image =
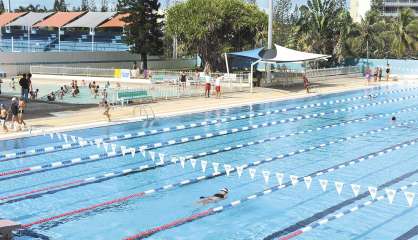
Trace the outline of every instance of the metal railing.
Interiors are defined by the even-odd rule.
[[[63,75],[72,76],[95,77],[109,77],[113,78],[114,77],[115,69],[93,68],[89,68],[69,67],[47,66],[40,65],[36,66],[31,65],[30,67],[30,71],[32,74],[53,75]]]
[[[305,70],[305,73],[308,78],[311,79],[321,78],[326,77],[344,75],[350,75],[363,73],[360,67],[356,66],[348,66],[346,67],[327,68],[321,69],[311,69]]]
[[[268,81],[266,73],[263,73],[261,77],[262,81],[261,85],[264,87],[286,87],[294,85],[303,83],[303,76],[305,73],[310,82],[317,82],[332,79],[344,77],[357,76],[362,74],[362,69],[357,66],[349,66],[347,67],[326,68],[322,69],[308,69],[304,71],[286,70],[276,70],[272,72],[272,77],[270,81]],[[253,80],[256,81],[256,78]]]

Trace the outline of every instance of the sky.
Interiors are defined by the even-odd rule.
[[[48,7],[46,8],[51,8],[53,5],[54,0],[10,0],[13,9],[14,9],[21,5],[27,5],[32,4],[37,5],[35,4],[45,5]],[[71,7],[80,5],[81,0],[66,0],[66,3],[71,5]],[[267,8],[268,0],[257,0],[261,8]],[[306,0],[293,0],[294,4],[300,4],[306,2]],[[7,7],[8,1],[9,0],[3,0],[6,7]],[[115,4],[118,0],[109,0],[109,2],[114,2]],[[102,0],[95,0],[96,3],[98,3]],[[165,0],[161,1],[165,3]]]

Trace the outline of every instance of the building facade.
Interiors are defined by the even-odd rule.
[[[384,16],[397,16],[402,8],[410,8],[414,10],[416,15],[418,14],[418,0],[384,0],[383,3],[383,12]]]
[[[412,8],[415,12],[416,16],[418,16],[418,0],[383,0],[383,7],[382,11],[384,16],[389,17],[396,17],[403,8]],[[370,9],[371,7],[371,0],[350,0],[350,14],[354,22],[360,22],[361,20]]]

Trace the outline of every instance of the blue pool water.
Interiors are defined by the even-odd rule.
[[[120,239],[225,205],[224,211],[157,232],[148,239],[277,239],[312,225],[312,230],[295,235],[295,239],[395,239],[416,226],[416,203],[409,207],[403,192],[398,192],[391,205],[386,198],[315,226],[321,220],[353,208],[372,199],[367,193],[367,188],[383,186],[378,192],[378,196],[384,196],[386,187],[395,190],[418,180],[417,144],[408,144],[417,137],[418,88],[413,85],[393,85],[388,87],[306,98],[297,100],[269,103],[159,119],[149,122],[138,122],[67,132],[68,136],[76,136],[88,140],[117,136],[110,144],[116,144],[118,152],[123,145],[129,148],[147,145],[156,147],[152,152],[164,154],[166,166],[117,177],[110,175],[100,181],[91,178],[122,170],[154,165],[146,150],[146,158],[138,151],[133,158],[129,152],[124,156],[99,158],[70,163],[64,161],[105,153],[104,147],[90,145],[79,148],[77,142],[69,149],[45,153],[42,149],[65,144],[63,137],[40,136],[0,142],[0,217],[31,225],[25,230],[19,231],[17,239]],[[247,167],[240,178],[236,171],[228,175],[213,176],[212,162],[221,164],[218,171],[223,172],[225,163],[235,167],[256,162],[255,179],[251,178]],[[203,206],[195,203],[200,197],[213,194],[223,187],[230,188],[228,199]],[[276,173],[283,173],[286,187],[248,200],[249,196],[277,186]],[[202,157],[196,157],[196,169],[192,168],[190,159],[183,169],[180,163],[168,164],[172,157],[185,157],[202,153]],[[134,138],[124,135],[153,130],[159,130],[184,125],[189,127]],[[303,177],[319,171],[323,173],[313,175],[310,190],[306,188]],[[349,184],[361,185],[360,194],[356,199]],[[289,187],[290,175],[299,176],[299,183]],[[336,193],[335,181],[344,183],[341,194]],[[26,152],[16,158],[3,156],[15,152]],[[268,184],[263,179],[263,170],[271,173]],[[326,192],[322,190],[319,180],[328,180]],[[200,126],[201,122],[219,120],[217,124]],[[202,173],[201,160],[208,162],[206,173]],[[38,221],[70,212],[65,216],[39,222]],[[418,187],[410,186],[405,192],[416,192]],[[249,117],[249,113],[273,113]],[[373,99],[359,97],[369,94],[376,95]],[[397,123],[389,121],[395,111]],[[74,181],[90,179],[85,185]],[[221,136],[206,137],[208,133],[217,133]],[[186,179],[201,179],[187,184]],[[174,138],[177,144],[166,146]],[[393,146],[393,151],[379,152]],[[32,154],[31,149],[38,149],[38,154]],[[147,190],[160,189],[155,193]],[[273,138],[265,142],[256,141]],[[376,153],[372,158],[366,155]],[[175,185],[166,189],[160,187]],[[229,146],[237,148],[229,150]]]

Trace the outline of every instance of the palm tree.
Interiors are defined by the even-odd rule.
[[[408,8],[401,11],[399,16],[394,23],[394,31],[397,37],[395,40],[394,45],[397,46],[397,54],[399,57],[408,55],[411,56],[417,56],[418,26],[418,19],[414,15],[414,10]]]
[[[335,56],[340,53],[338,44],[342,37],[346,35],[347,28],[351,25],[351,19],[343,8],[339,7],[338,1],[334,0],[308,0],[306,5],[303,5],[300,9],[300,17],[296,24],[295,31],[296,36],[294,38],[296,43],[292,44],[297,47],[299,50],[315,52],[325,54],[332,55],[331,64],[338,62],[339,56]]]
[[[362,19],[360,23],[356,25],[353,30],[353,34],[346,41],[349,46],[350,54],[353,56],[370,57],[370,53],[371,54],[376,57],[381,51],[384,47],[383,46],[385,43],[381,37],[381,33],[385,32],[386,24],[384,20],[381,16],[379,12],[375,11],[371,11],[366,14],[365,19]]]

